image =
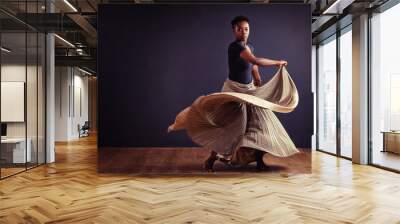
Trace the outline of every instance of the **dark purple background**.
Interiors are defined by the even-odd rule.
[[[166,133],[167,128],[173,121],[178,112],[188,106],[200,95],[220,91],[228,72],[227,57],[227,47],[234,39],[230,24],[231,19],[238,15],[244,15],[250,18],[250,40],[255,47],[256,56],[278,59],[284,59],[289,62],[288,69],[298,89],[300,101],[294,112],[287,114],[277,114],[282,123],[295,143],[297,147],[311,147],[311,138],[313,126],[313,99],[311,91],[311,14],[309,5],[261,5],[235,4],[215,5],[139,4],[137,5],[99,5],[98,21],[99,119],[98,147],[175,147],[195,145],[184,132]],[[261,69],[263,82],[271,78],[276,68]]]

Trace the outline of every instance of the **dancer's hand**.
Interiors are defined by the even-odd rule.
[[[287,61],[283,60],[280,60],[277,65],[280,66],[287,66],[288,62],[287,64]]]
[[[257,87],[261,86],[261,79],[259,79],[255,78],[254,81],[254,85]]]

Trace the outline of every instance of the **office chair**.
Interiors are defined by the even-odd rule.
[[[81,137],[85,137],[89,136],[89,130],[90,128],[89,121],[85,121],[84,126],[83,124],[80,128],[80,126],[78,123],[79,138]]]

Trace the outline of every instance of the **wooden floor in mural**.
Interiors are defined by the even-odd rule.
[[[303,173],[265,172],[259,173],[247,172],[204,174],[162,175],[98,174],[97,169],[97,158],[96,137],[91,137],[65,144],[56,144],[56,163],[39,167],[0,181],[0,223],[222,223],[375,223],[400,223],[400,175],[369,166],[354,165],[350,161],[338,158],[319,152],[312,152],[312,173]]]
[[[157,148],[103,148],[98,151],[99,162],[98,163],[98,171],[102,173],[126,173],[149,174],[203,174],[207,173],[204,169],[204,161],[210,156],[210,151],[198,147],[176,148],[165,147]],[[264,172],[277,172],[286,174],[293,173],[311,173],[311,149],[300,148],[299,152],[289,157],[277,157],[267,153],[264,157],[264,162],[268,165],[268,169]],[[215,174],[219,174],[223,175],[229,173],[256,172],[256,162],[251,163],[246,166],[226,165],[218,160],[214,165]]]

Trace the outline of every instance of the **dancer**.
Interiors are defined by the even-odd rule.
[[[268,168],[263,161],[264,154],[268,152],[275,156],[286,157],[298,152],[296,148],[277,118],[272,111],[287,113],[291,111],[297,106],[298,100],[297,90],[285,67],[288,63],[283,60],[273,60],[254,56],[254,48],[248,40],[250,32],[249,19],[244,16],[237,16],[231,22],[235,41],[229,45],[228,52],[229,75],[222,88],[222,92],[199,97],[192,105],[178,114],[173,125],[169,126],[168,131],[186,129],[190,137],[197,143],[211,150],[210,156],[204,163],[205,170],[212,172],[214,163],[218,160],[227,164],[237,164],[244,165],[256,161],[258,171]],[[268,67],[273,66],[278,66],[279,70],[269,82],[262,86],[258,66]]]

